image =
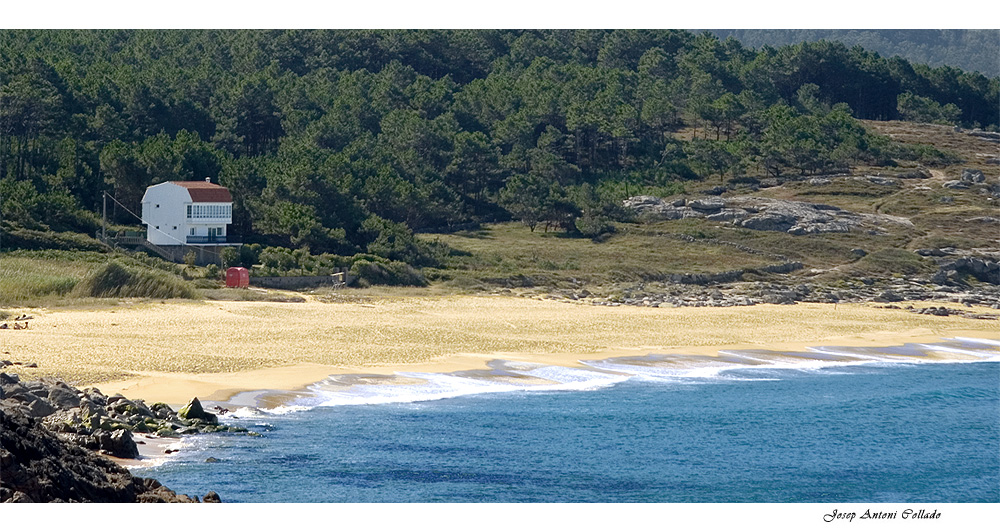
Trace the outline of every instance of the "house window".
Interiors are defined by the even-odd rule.
[[[187,217],[188,219],[192,218],[192,205],[187,205]]]

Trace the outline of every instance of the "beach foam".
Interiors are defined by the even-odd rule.
[[[489,369],[439,373],[398,372],[394,375],[335,375],[311,386],[284,405],[270,409],[242,408],[235,413],[239,417],[255,417],[260,414],[285,414],[315,407],[413,403],[465,396],[507,392],[524,392],[583,391],[600,389],[632,379],[670,384],[697,384],[731,381],[773,381],[782,379],[782,372],[786,370],[839,373],[835,368],[862,365],[981,362],[1000,362],[1000,341],[957,337],[937,343],[910,343],[899,346],[877,347],[809,347],[803,351],[783,352],[764,350],[722,350],[717,357],[675,354],[653,354],[580,362],[578,367],[553,366],[537,363],[496,360],[488,363]]]

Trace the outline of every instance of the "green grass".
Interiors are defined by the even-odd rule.
[[[850,276],[907,276],[919,273],[933,272],[936,268],[931,260],[922,257],[910,251],[893,248],[888,248],[866,255],[846,269]]]
[[[191,286],[178,277],[164,271],[148,268],[122,260],[113,260],[93,270],[73,288],[72,295],[80,297],[111,298],[195,298],[195,292]]]
[[[19,251],[0,256],[0,304],[9,305],[17,305],[45,299],[51,299],[66,296],[99,262],[98,253],[67,253],[61,257],[55,254],[64,254],[50,251],[36,252],[27,252]]]
[[[164,269],[171,269],[171,264],[164,263],[161,267],[150,266],[147,258],[137,259],[120,255],[100,252],[51,250],[33,251],[22,250],[0,254],[0,305],[10,306],[64,303],[70,300],[80,304],[82,298],[131,297],[194,297],[194,291],[183,281]]]
[[[710,223],[694,223],[678,221],[649,225],[618,225],[618,232],[599,244],[585,238],[571,238],[560,232],[531,231],[522,225],[513,223],[489,225],[479,231],[420,236],[440,241],[459,251],[446,259],[447,270],[438,270],[428,274],[430,278],[450,281],[458,288],[475,288],[478,282],[501,284],[508,279],[529,278],[532,284],[554,284],[574,280],[589,283],[633,281],[678,273],[710,273],[769,265],[781,262],[778,258],[743,252],[731,247],[712,244],[712,236],[699,238],[696,234],[703,228],[709,231],[717,229]],[[700,240],[693,243],[679,238],[678,234],[689,235]]]

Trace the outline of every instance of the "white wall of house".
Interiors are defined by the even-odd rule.
[[[147,225],[147,240],[153,244],[160,245],[210,244],[218,240],[208,239],[223,237],[227,234],[227,225],[231,223],[232,203],[193,202],[187,189],[169,182],[148,187],[142,200],[142,222]],[[189,236],[202,239],[189,240]]]

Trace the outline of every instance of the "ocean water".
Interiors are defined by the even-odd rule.
[[[448,374],[400,374],[396,376],[338,376],[313,386],[310,394],[285,407],[268,411],[243,406],[224,419],[262,433],[260,437],[226,434],[187,437],[182,451],[154,467],[133,469],[137,475],[154,477],[179,492],[202,493],[214,489],[226,502],[783,502],[1000,502],[1000,340],[951,339],[934,344],[913,344],[892,348],[814,348],[804,352],[726,351],[717,359],[660,355],[611,359],[570,368],[496,361],[486,370]],[[946,362],[928,359],[931,349],[954,357]]]

